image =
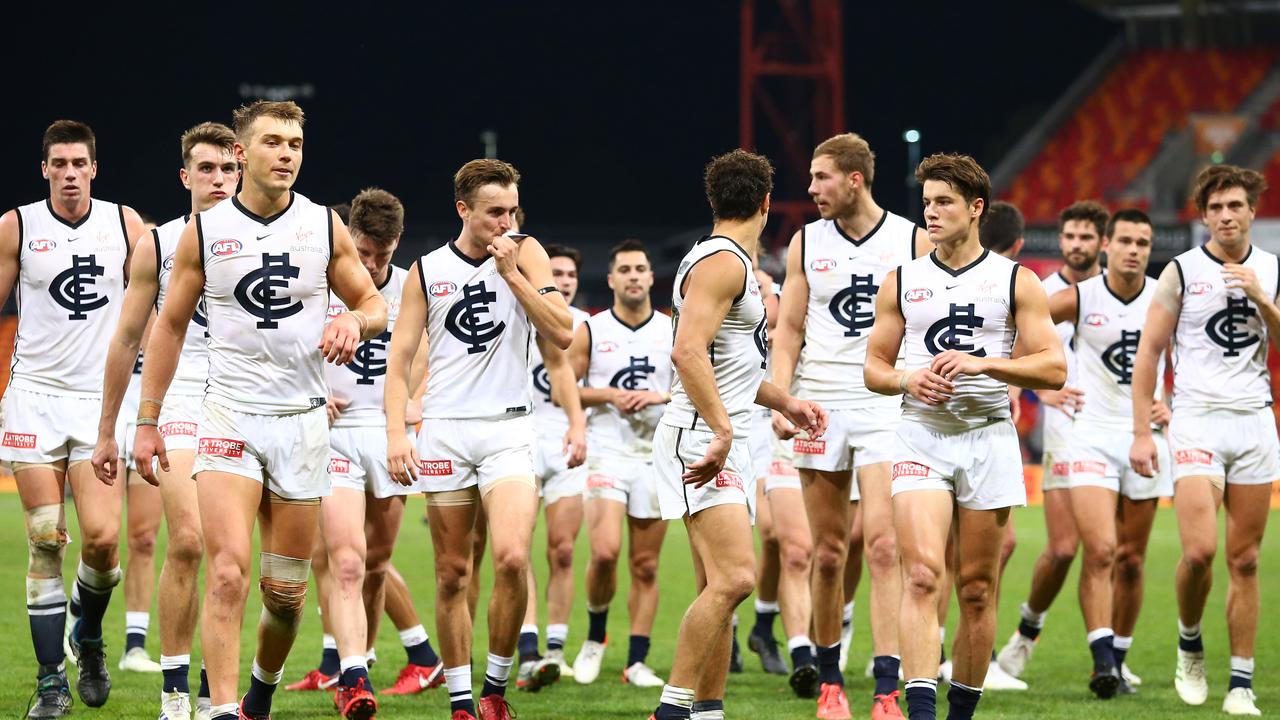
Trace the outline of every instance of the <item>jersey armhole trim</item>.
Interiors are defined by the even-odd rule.
[[[1273,301],[1280,298],[1280,255],[1276,255],[1277,265],[1277,271],[1276,292],[1273,297]]]
[[[896,280],[897,286],[895,296],[896,305],[901,318],[905,321],[905,315],[902,304],[902,272],[903,268],[900,264],[895,270]]]
[[[205,247],[202,224],[202,213],[196,213],[194,217],[196,227],[200,256],[201,269],[207,274],[205,252]]]
[[[804,271],[806,259],[806,253],[807,235],[806,233],[807,225],[802,225],[800,229],[800,256],[802,273]]]
[[[1080,322],[1081,304],[1081,291],[1078,283],[1073,286],[1076,296],[1076,308],[1074,325],[1078,332]],[[1074,332],[1073,337],[1074,339]]]
[[[1010,316],[1012,318],[1016,316],[1016,288],[1019,271],[1022,266],[1018,263],[1014,263],[1011,275],[1009,290]]]
[[[915,239],[917,232],[917,227],[914,223],[910,223],[909,226],[910,230],[908,235],[909,245],[909,251],[911,259],[913,260],[917,258],[916,251],[916,244]]]
[[[1179,262],[1176,258],[1171,261],[1178,274],[1179,282],[1179,296],[1181,297],[1185,295],[1185,279]]]
[[[427,294],[427,285],[425,277],[425,273],[423,268],[424,264],[425,256],[421,256],[417,263],[417,268],[421,286],[421,289],[425,298]]]
[[[594,349],[593,334],[589,318],[581,324],[585,327],[588,334],[588,340],[587,355],[588,363],[582,379],[583,385],[585,387],[589,386],[588,382],[591,362],[591,358]]]
[[[720,249],[706,255],[693,262],[686,270],[678,285],[675,289],[680,295],[681,300],[684,301],[685,291],[689,277],[696,265],[718,254],[728,252],[735,255],[737,254],[728,249]],[[746,290],[746,284],[748,279],[746,274],[744,274],[744,280],[743,289],[735,299],[733,304],[737,304],[745,294]],[[743,260],[746,272],[750,272],[749,268],[746,268],[746,262]],[[741,256],[737,259],[742,260]]]
[[[333,210],[327,208],[326,207],[329,255],[330,260],[332,260],[334,251],[334,229],[333,220],[335,213]]]
[[[131,242],[133,241],[129,238],[124,213],[124,205],[117,205],[118,212],[126,254],[127,257],[130,252],[132,247]]]
[[[152,228],[151,232],[155,251],[156,274],[157,284],[158,287],[162,266],[161,255],[161,246],[159,234],[157,228]]]
[[[21,262],[24,233],[24,228],[21,208],[15,208],[13,211],[17,220],[18,236],[17,259],[20,267]]]

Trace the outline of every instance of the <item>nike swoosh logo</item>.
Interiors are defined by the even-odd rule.
[[[260,241],[271,236],[274,233],[269,233],[266,235],[260,236],[256,236],[256,240]]]
[[[70,238],[66,241],[69,242],[74,242],[78,240],[79,238],[80,237],[76,237],[74,238]]]
[[[947,290],[950,290],[959,287],[960,283],[955,285],[949,285],[945,286]]]

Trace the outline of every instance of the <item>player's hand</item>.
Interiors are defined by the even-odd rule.
[[[329,427],[332,427],[341,414],[350,403],[349,400],[340,398],[333,396],[328,396],[326,403],[326,409]]]
[[[351,362],[361,341],[361,328],[360,323],[352,313],[346,312],[334,318],[327,324],[319,346],[320,350],[326,361],[338,365],[344,365]]]
[[[1065,386],[1060,390],[1037,390],[1036,395],[1045,406],[1055,408],[1069,415],[1081,410],[1084,405],[1084,392],[1078,388],[1070,386]]]
[[[400,433],[396,435],[388,435],[388,470],[393,480],[404,486],[412,485],[417,478],[419,469],[421,465],[416,449],[406,433]]]
[[[622,396],[619,408],[626,413],[634,413],[652,405],[659,405],[668,402],[663,394],[653,391],[633,390],[631,391],[622,391]]]
[[[793,424],[781,413],[775,410],[771,412],[771,426],[774,433],[780,440],[789,440],[799,433],[799,429]]]
[[[498,272],[504,279],[513,277],[519,273],[518,265],[519,245],[516,241],[506,235],[502,235],[494,238],[486,248],[490,255],[495,258],[495,264]]]
[[[422,422],[423,418],[422,409],[423,411],[421,398],[416,400],[411,398],[407,401],[405,415],[405,422],[406,426],[415,426]]]
[[[906,386],[907,393],[918,400],[930,406],[938,406],[949,400],[954,390],[954,385],[945,378],[928,368],[922,368],[912,371],[908,371]]]
[[[985,373],[987,369],[987,364],[984,358],[980,358],[957,350],[947,350],[935,356],[930,366],[930,370],[948,381],[952,381],[960,375],[975,376]]]
[[[1160,400],[1153,400],[1151,412],[1151,422],[1161,427],[1167,427],[1171,420],[1171,411],[1167,404]]]
[[[1010,403],[1011,420],[1016,427],[1021,417],[1021,404],[1020,399],[1022,388],[1010,385],[1008,388],[1008,392]]]
[[[798,428],[805,431],[810,439],[818,439],[824,434],[828,424],[828,413],[819,404],[789,396],[785,407],[781,412],[789,422]]]
[[[574,468],[583,464],[586,460],[587,448],[586,431],[585,424],[576,427],[572,424],[564,436],[562,446],[562,453],[567,457],[567,467]]]
[[[717,434],[713,436],[703,457],[687,467],[682,477],[683,482],[698,488],[713,480],[724,468],[732,443],[732,436],[722,436]]]
[[[117,475],[117,465],[119,454],[116,440],[111,436],[99,436],[91,460],[95,475],[100,481],[109,486],[113,486]]]
[[[1149,432],[1144,434],[1136,434],[1130,450],[1130,462],[1132,469],[1145,477],[1154,477],[1159,470],[1158,452],[1153,437]]]
[[[1252,268],[1236,263],[1225,263],[1221,270],[1227,289],[1241,289],[1249,299],[1259,306],[1271,300],[1263,292],[1255,272]]]
[[[163,438],[160,434],[157,426],[151,425],[140,425],[136,427],[134,453],[136,470],[144,480],[154,486],[159,486],[159,481],[153,466],[153,459],[158,457],[160,468],[166,472],[171,471]]]

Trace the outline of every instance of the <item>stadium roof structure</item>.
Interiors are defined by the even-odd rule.
[[[1130,47],[1153,46],[1192,48],[1207,47],[1235,47],[1275,43],[1280,36],[1280,1],[1274,0],[1075,0],[1080,4],[1111,20],[1124,23],[1126,38]]]

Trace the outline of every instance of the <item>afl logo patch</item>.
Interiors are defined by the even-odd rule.
[[[1085,324],[1094,327],[1100,327],[1106,324],[1109,320],[1106,315],[1099,313],[1090,313],[1084,320]]]
[[[29,249],[34,252],[41,253],[50,251],[56,248],[56,241],[49,239],[32,239],[28,245]]]
[[[453,293],[458,289],[455,283],[447,281],[440,281],[432,284],[429,289],[430,294],[435,297],[444,297]]]
[[[905,293],[904,298],[907,302],[911,303],[922,302],[930,299],[933,295],[932,289],[926,288],[915,288]]]
[[[1208,292],[1212,289],[1212,283],[1202,281],[1198,281],[1189,284],[1187,287],[1187,293],[1191,295],[1202,295]]]
[[[222,257],[233,255],[241,251],[243,247],[242,243],[238,240],[232,239],[225,239],[214,242],[211,246],[210,251],[216,256]]]
[[[829,258],[819,258],[810,262],[810,269],[816,272],[826,272],[832,270],[836,267],[836,260]]]
[[[333,318],[346,312],[346,308],[344,305],[332,304],[327,307],[327,318]]]
[[[607,353],[617,351],[619,346],[615,341],[607,341],[607,340],[596,344],[595,351],[602,353]]]

